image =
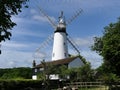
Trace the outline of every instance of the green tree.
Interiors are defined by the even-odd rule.
[[[22,9],[21,11],[22,7],[26,7],[27,9],[28,5],[27,7],[26,2],[30,0],[4,0],[0,0],[0,42],[3,41],[7,40],[6,39],[10,40],[11,35],[12,36],[11,32],[12,28],[17,24],[11,20],[11,17],[14,15],[18,15],[18,13],[22,11]],[[0,52],[1,54],[1,49]]]
[[[69,74],[69,70],[67,66],[65,65],[61,65],[63,66],[59,66],[58,69],[58,73],[61,79],[68,79]]]
[[[20,67],[18,68],[12,68],[4,69],[0,69],[0,79],[22,79],[20,78],[25,79],[31,79],[32,73],[32,72],[31,68],[27,67]]]
[[[92,50],[96,51],[98,53],[102,56],[104,61],[104,65],[102,66],[104,66],[104,70],[106,70],[106,72],[113,73],[119,76],[120,76],[119,68],[120,64],[120,17],[116,23],[112,23],[107,26],[104,28],[104,32],[102,37],[95,37],[94,44],[92,47]]]
[[[83,66],[78,68],[77,73],[77,79],[81,81],[93,81],[95,79],[93,75],[94,75],[94,71],[95,70],[91,69],[91,64],[89,63],[87,63]]]

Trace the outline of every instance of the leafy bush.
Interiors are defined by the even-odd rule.
[[[12,68],[4,69],[0,69],[0,79],[31,79],[32,73],[32,69],[27,67],[21,67],[19,68]]]

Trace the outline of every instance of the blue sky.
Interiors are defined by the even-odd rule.
[[[51,60],[52,41],[45,47],[40,49],[39,53],[39,57],[35,57],[34,55],[37,48],[39,48],[42,43],[51,35],[53,35],[53,31],[54,31],[52,27],[48,22],[46,18],[41,14],[38,7],[42,7],[52,20],[56,22],[58,21],[58,15],[59,17],[61,11],[63,11],[67,21],[68,20],[73,16],[78,9],[82,8],[84,10],[83,11],[79,17],[78,17],[71,23],[67,26],[67,31],[74,41],[78,46],[82,56],[84,56],[87,60],[87,61],[91,62],[92,67],[95,68],[101,65],[102,61],[102,57],[101,57],[96,53],[90,50],[90,47],[93,43],[93,37],[98,36],[102,36],[104,29],[104,27],[111,23],[112,22],[116,22],[118,17],[120,17],[120,0],[30,0],[28,9],[23,9],[23,12],[21,13],[17,16],[12,16],[12,20],[18,24],[14,27],[12,31],[12,36],[10,41],[2,42],[1,45],[2,53],[0,56],[0,68],[22,67],[31,67],[33,59],[35,59],[37,63],[41,63],[39,62],[44,58],[41,56],[44,56],[46,60]],[[72,50],[70,47],[69,51],[72,52]]]

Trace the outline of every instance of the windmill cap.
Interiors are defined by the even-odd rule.
[[[61,12],[61,14],[59,18],[58,24],[56,28],[55,32],[65,32],[66,34],[66,26],[65,17],[63,16],[63,12]]]
[[[62,17],[59,18],[59,24],[58,22],[57,28],[66,28],[66,24],[64,18]]]
[[[60,23],[57,25],[57,27],[55,31],[56,32],[62,32],[66,33],[66,26],[64,24]]]

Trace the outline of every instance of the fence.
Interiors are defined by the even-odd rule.
[[[107,86],[102,82],[74,82],[72,83],[67,83],[67,87],[68,86],[75,89],[72,90],[78,90],[79,87],[79,90],[108,90],[108,86]]]

